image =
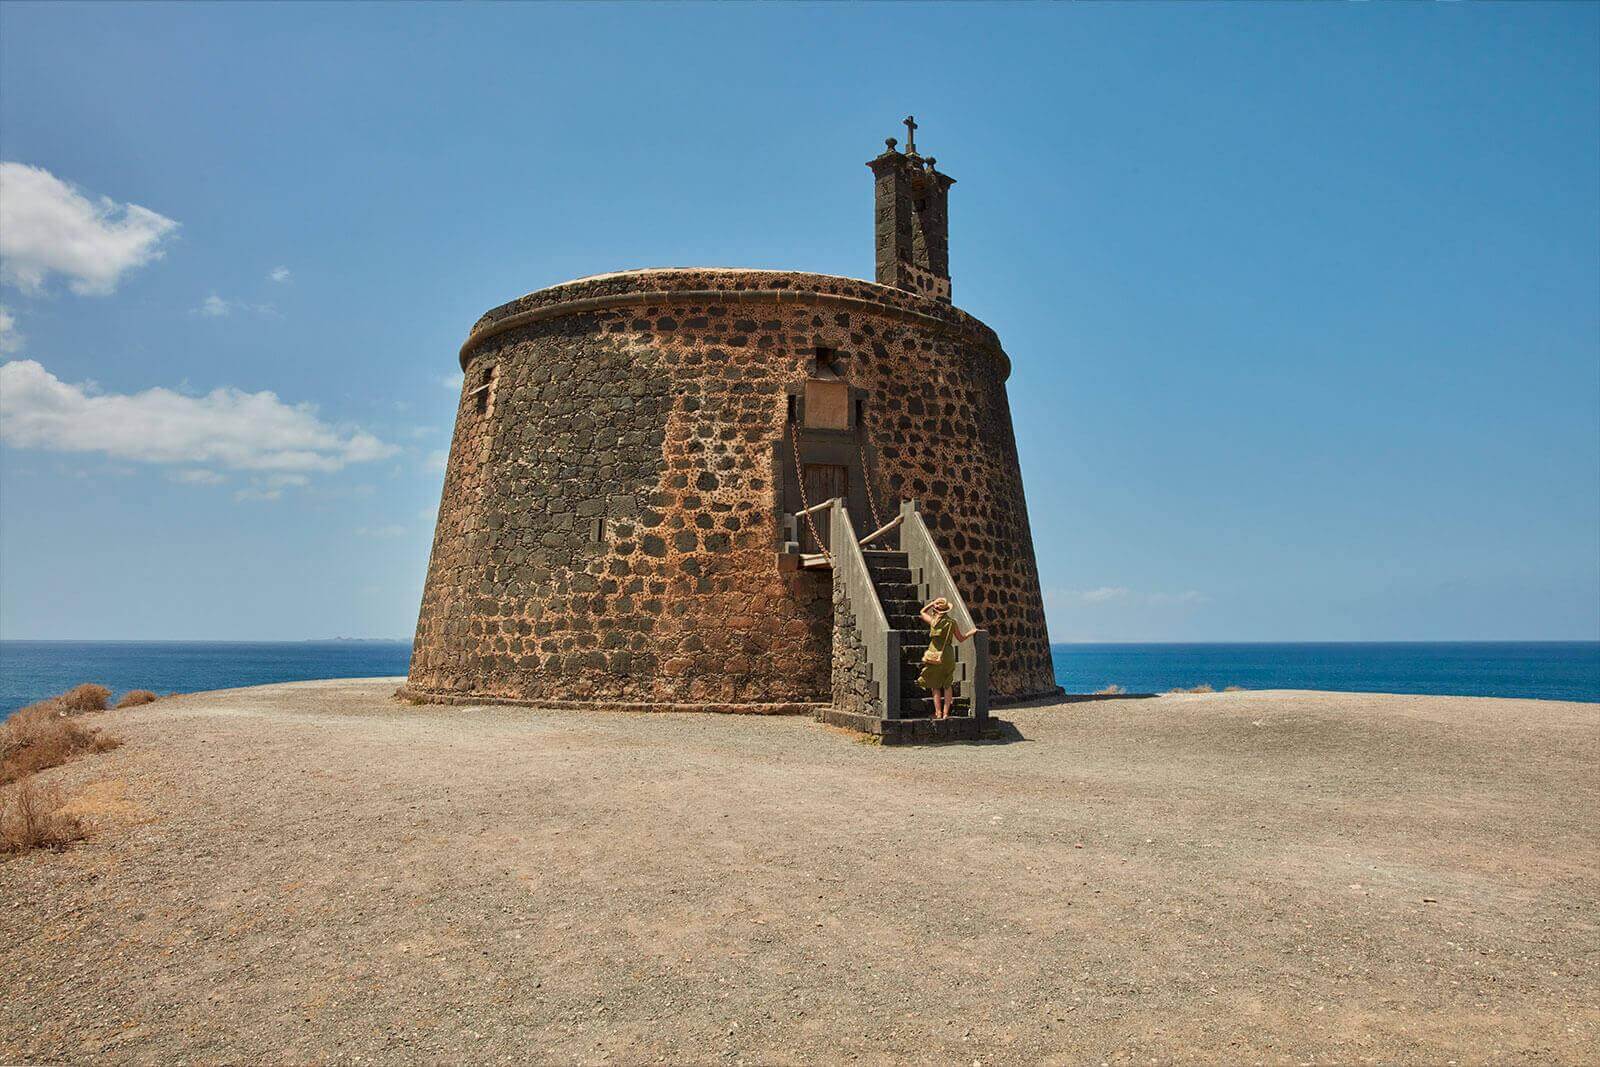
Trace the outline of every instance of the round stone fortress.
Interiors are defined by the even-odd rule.
[[[990,634],[989,690],[997,701],[1056,691],[1005,385],[1010,363],[991,329],[951,305],[943,247],[945,193],[951,181],[926,160],[891,144],[876,160],[879,283],[800,272],[723,269],[658,269],[602,275],[543,289],[488,312],[475,326],[459,354],[465,374],[406,692],[414,698],[660,710],[809,711],[830,701],[834,606],[829,574],[796,566],[795,539],[809,539],[803,510],[838,496],[862,535],[893,518],[902,499],[914,499],[974,620]]]

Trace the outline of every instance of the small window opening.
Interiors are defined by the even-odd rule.
[[[825,369],[834,370],[837,359],[837,351],[831,348],[817,345],[814,349],[814,360],[816,368],[820,371]]]
[[[918,198],[913,201],[914,210],[920,213],[926,210],[927,206],[927,202],[926,198]]]
[[[481,384],[474,390],[476,409],[477,413],[485,415],[491,411],[494,395],[494,389],[497,373],[497,368],[491,365],[482,372]]]
[[[602,517],[596,517],[591,520],[590,527],[590,542],[599,543],[605,541],[605,519]]]

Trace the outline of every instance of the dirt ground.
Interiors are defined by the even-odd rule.
[[[188,696],[102,717],[128,744],[41,776],[62,783],[95,835],[67,852],[0,860],[0,1061],[679,1062],[1436,1063],[1595,1062],[1600,1050],[1600,704],[1290,692],[1223,693],[1008,709],[1018,738],[976,745],[883,749],[804,719],[401,706],[392,679],[284,685]]]

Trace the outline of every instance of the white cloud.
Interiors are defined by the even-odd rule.
[[[1190,604],[1206,602],[1207,598],[1203,593],[1195,590],[1190,590],[1179,593],[1154,593],[1148,594],[1148,601],[1153,604]]]
[[[63,383],[34,360],[16,360],[0,365],[0,438],[14,446],[68,452],[98,452],[118,459],[159,464],[201,464],[281,475],[276,487],[301,483],[307,473],[336,471],[350,464],[386,458],[399,450],[365,431],[342,429],[318,419],[312,405],[287,405],[270,391],[250,393],[224,386],[202,396],[189,396],[159,387],[132,394],[101,394],[94,386]]]
[[[274,501],[280,499],[283,494],[281,489],[246,488],[238,490],[233,494],[235,501]]]
[[[272,282],[281,284],[290,280],[292,273],[286,266],[279,266],[274,268],[269,272],[268,277]]]
[[[14,316],[7,307],[0,306],[0,353],[9,353],[18,351],[23,347],[24,337],[16,328],[16,321]]]
[[[93,201],[43,168],[12,162],[0,162],[0,281],[30,293],[41,292],[52,274],[64,276],[73,291],[83,295],[104,295],[113,292],[125,273],[163,256],[162,242],[178,228],[177,222],[139,205],[117,203],[103,196]]]
[[[400,537],[406,535],[406,528],[398,524],[391,524],[375,527],[358,527],[354,532],[359,536],[382,539],[387,539]]]
[[[194,313],[208,317],[224,317],[230,314],[233,309],[233,305],[212,292],[198,307],[194,309]]]
[[[226,476],[212,470],[201,468],[193,468],[173,472],[168,476],[174,481],[185,484],[206,485],[213,485],[220,484],[226,481]]]
[[[1087,603],[1099,603],[1126,598],[1131,591],[1124,587],[1101,587],[1095,589],[1084,591],[1078,594],[1079,599]]]
[[[448,465],[449,454],[448,450],[437,450],[429,453],[425,461],[425,469],[432,471],[444,471]]]
[[[226,317],[236,311],[245,311],[264,316],[273,316],[277,314],[277,308],[271,304],[253,304],[242,301],[227,300],[212,292],[196,307],[191,310],[192,314],[213,318]]]
[[[464,380],[464,372],[455,372],[457,373],[443,375],[438,378],[440,385],[450,391],[459,393],[462,388]]]

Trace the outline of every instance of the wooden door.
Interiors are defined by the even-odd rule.
[[[849,499],[849,474],[847,466],[830,464],[805,464],[803,473],[804,485],[804,497],[808,505],[814,506],[832,498]],[[818,533],[826,544],[828,537],[828,516],[824,511],[814,515]],[[802,535],[803,543],[810,540],[808,527],[804,527]],[[817,551],[819,546],[811,546],[803,551]]]

